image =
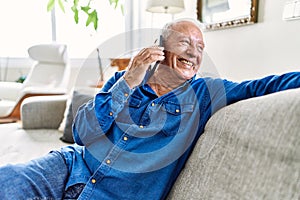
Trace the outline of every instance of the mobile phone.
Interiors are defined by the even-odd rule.
[[[159,37],[159,46],[163,46],[163,38],[161,34]]]
[[[159,46],[163,46],[163,38],[161,34],[159,37]],[[160,61],[156,61],[152,69],[154,71],[155,71],[157,67],[160,63]]]
[[[146,83],[153,74],[157,68],[160,63],[160,61],[156,61],[154,65],[151,64],[148,69],[149,69],[149,73],[146,73],[146,74],[143,81],[138,85],[140,86]],[[161,34],[159,37],[159,46],[162,46],[163,44],[163,38]],[[153,43],[155,44],[157,41],[157,40]]]

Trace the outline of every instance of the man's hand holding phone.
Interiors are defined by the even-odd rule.
[[[124,73],[124,78],[131,89],[137,86],[142,83],[146,74],[146,72],[151,64],[155,62],[161,61],[165,59],[164,54],[164,47],[158,46],[150,46],[152,47],[145,48],[140,51],[130,62],[128,66],[128,68],[125,74]]]

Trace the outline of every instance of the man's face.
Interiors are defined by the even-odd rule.
[[[200,31],[198,27],[191,22],[185,22],[180,22],[176,24],[171,27],[171,32],[164,43],[165,53],[165,59],[162,63],[174,69],[177,74],[183,79],[187,80],[191,78],[196,74],[200,67],[204,45],[202,32]]]

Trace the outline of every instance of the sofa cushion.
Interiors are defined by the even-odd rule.
[[[79,107],[87,102],[94,97],[92,96],[94,95],[84,93],[79,91],[76,91],[76,89],[73,93],[71,102],[68,108],[67,109],[67,113],[65,121],[65,126],[63,131],[63,135],[60,139],[65,142],[70,143],[74,143],[72,131],[72,126],[74,117],[76,114]]]
[[[300,195],[299,185],[300,161],[300,89],[294,89],[273,94],[241,101],[226,107],[218,111],[209,121],[206,126],[204,134],[200,138],[195,148],[184,169],[178,178],[168,198],[173,200],[180,199],[268,199],[298,199]]]

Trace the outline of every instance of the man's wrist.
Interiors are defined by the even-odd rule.
[[[125,73],[123,77],[129,88],[131,89],[135,88],[138,84],[134,83],[136,82],[133,76],[128,73]]]

